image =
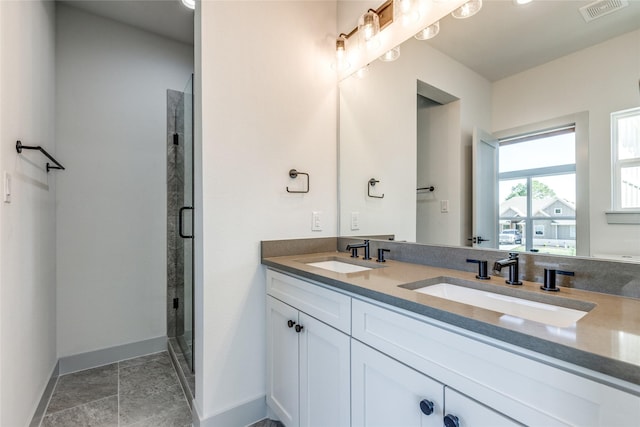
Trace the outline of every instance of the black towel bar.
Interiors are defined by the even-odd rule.
[[[49,162],[46,163],[46,169],[48,173],[51,169],[64,170],[66,169],[44,149],[40,146],[29,146],[23,145],[19,139],[16,143],[16,149],[18,153],[21,153],[23,149],[33,149],[41,151],[44,155],[54,163],[55,163],[55,166],[51,166]]]

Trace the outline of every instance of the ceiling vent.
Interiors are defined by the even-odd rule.
[[[629,5],[627,0],[599,0],[584,6],[579,9],[582,15],[586,22],[589,22],[601,17],[617,11]]]

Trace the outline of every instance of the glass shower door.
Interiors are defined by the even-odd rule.
[[[193,190],[193,75],[184,87],[182,103],[183,115],[183,140],[181,153],[183,157],[182,180],[182,204],[179,209],[178,216],[178,234],[182,242],[182,253],[183,275],[182,280],[183,286],[179,287],[180,293],[179,297],[182,302],[182,315],[176,316],[176,321],[180,323],[176,325],[177,341],[191,371],[193,371],[193,259],[194,248],[193,227],[193,201],[194,197]]]

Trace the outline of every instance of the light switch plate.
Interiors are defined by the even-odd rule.
[[[351,215],[351,230],[359,230],[359,212],[352,212]]]
[[[447,200],[441,200],[441,213],[448,213],[449,211],[449,201]]]
[[[312,231],[322,231],[322,221],[321,217],[322,212],[317,211],[313,211],[312,214]]]

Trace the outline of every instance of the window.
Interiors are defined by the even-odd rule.
[[[626,210],[640,210],[640,107],[628,110],[612,113],[611,117],[612,125],[612,155],[613,209],[617,211]]]
[[[514,251],[527,251],[566,255],[576,255],[576,133],[574,124],[507,138],[499,139],[499,219],[502,231],[499,237],[499,248]]]

